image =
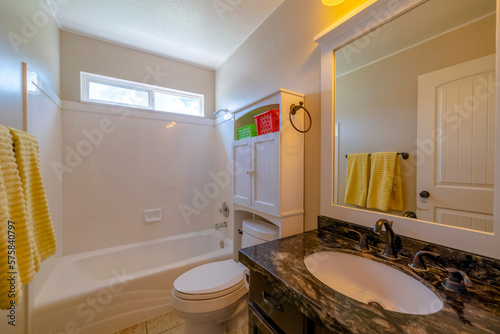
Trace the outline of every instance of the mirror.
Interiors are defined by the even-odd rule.
[[[418,219],[493,234],[493,207],[495,96],[496,0],[429,0],[335,51],[335,128],[334,204],[400,216],[414,213]],[[374,153],[378,152],[404,152],[409,154],[408,160],[398,155],[402,187],[400,196],[394,186],[389,192],[397,200],[402,199],[403,205],[392,209],[385,210],[374,204],[381,188],[357,177],[355,182],[349,181],[350,188],[346,189],[347,155],[355,153]],[[359,183],[372,201],[364,204],[346,197],[346,193],[359,192]],[[359,161],[349,170],[361,174],[366,173]],[[381,169],[370,157],[371,169],[367,175]]]

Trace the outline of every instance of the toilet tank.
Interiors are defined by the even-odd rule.
[[[276,225],[260,220],[256,218],[248,218],[243,220],[242,225],[243,234],[241,248],[249,247],[255,245],[269,241],[274,240],[279,238],[279,229]]]

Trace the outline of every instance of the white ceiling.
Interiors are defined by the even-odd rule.
[[[174,59],[214,69],[221,65],[260,25],[285,0],[139,0],[72,0],[61,6],[54,15],[61,29],[108,41]]]

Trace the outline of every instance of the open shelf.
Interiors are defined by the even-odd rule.
[[[271,104],[263,106],[262,106],[249,111],[234,121],[234,141],[238,140],[238,132],[237,130],[242,127],[249,124],[256,124],[255,121],[254,116],[258,115],[271,109],[280,109],[280,106],[279,104]],[[282,115],[281,110],[280,110],[280,119]]]

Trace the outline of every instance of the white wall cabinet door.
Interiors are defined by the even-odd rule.
[[[252,193],[252,207],[257,210],[278,216],[280,212],[279,207],[279,148],[280,132],[272,133],[251,138],[252,152],[252,169],[251,173]]]
[[[232,188],[232,199],[234,203],[246,206],[251,206],[251,180],[252,158],[251,145],[250,138],[248,138],[232,142],[233,163],[232,170],[233,177]]]
[[[268,134],[236,141],[232,145],[234,161],[233,170],[233,187],[232,185],[233,202],[245,206],[273,215],[279,215],[279,137],[279,132]]]

